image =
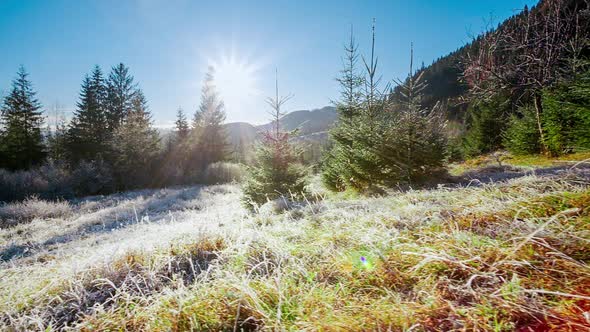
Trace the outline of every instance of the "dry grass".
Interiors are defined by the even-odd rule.
[[[78,196],[109,192],[113,192],[113,180],[110,173],[110,169],[103,163],[95,162],[81,162],[76,169],[70,169],[63,164],[51,162],[32,169],[12,172],[4,169],[0,169],[0,201],[8,202],[19,200],[23,200],[31,196],[36,196],[47,199],[69,198]]]
[[[72,202],[72,215],[52,223],[34,221],[0,231],[2,248],[26,246],[29,254],[14,255],[0,266],[0,322],[2,329],[27,330],[51,329],[176,331],[205,330],[447,331],[451,330],[518,331],[558,329],[576,331],[590,329],[590,185],[587,172],[570,172],[541,176],[530,175],[498,183],[395,193],[385,197],[367,198],[342,195],[331,197],[315,186],[310,188],[325,199],[278,215],[253,216],[244,211],[239,202],[240,189],[234,185],[138,192]]]
[[[32,196],[21,202],[9,203],[4,204],[0,203],[0,228],[9,227],[21,223],[29,222],[35,219],[66,218],[72,214],[72,208],[67,201],[59,201],[53,202],[41,200],[36,196]]]

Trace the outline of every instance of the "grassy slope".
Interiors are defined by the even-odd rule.
[[[412,191],[379,198],[355,198],[329,197],[319,203],[278,215],[248,216],[239,204],[239,189],[233,186],[141,192],[74,203],[63,217],[34,221],[0,230],[0,241],[4,256],[13,258],[0,266],[0,324],[17,329],[72,328],[84,330],[108,329],[151,330],[334,330],[511,330],[528,327],[538,330],[549,326],[575,330],[590,328],[590,320],[584,313],[590,311],[590,197],[588,173],[571,171],[544,176],[530,175],[500,183],[467,187]]]
[[[573,166],[579,163],[590,163],[590,152],[581,152],[569,154],[554,158],[541,155],[533,155],[515,156],[505,152],[501,152],[493,154],[485,155],[459,163],[450,165],[450,173],[454,175],[459,175],[464,173],[467,171],[479,169],[483,167],[494,166],[498,166],[498,160],[503,165],[533,169],[563,166]]]

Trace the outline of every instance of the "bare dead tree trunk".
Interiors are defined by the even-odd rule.
[[[281,104],[278,102],[279,100],[278,75],[278,69],[276,69],[275,76],[275,99],[276,103],[275,104],[276,107],[274,111],[275,113],[275,137],[279,138],[280,128],[280,124],[281,112],[280,108]]]
[[[275,94],[274,98],[270,97],[266,99],[266,103],[273,109],[269,112],[274,122],[274,126],[270,132],[274,140],[279,140],[281,135],[280,120],[285,114],[281,109],[282,105],[292,98],[292,95],[289,95],[282,97],[279,94],[278,79],[278,69],[275,70]]]
[[[542,102],[541,95],[539,94],[535,94],[533,101],[535,110],[535,114],[539,133],[540,137],[540,141],[541,145],[542,153],[547,153],[548,149],[547,149],[545,137],[541,119],[542,109]]]

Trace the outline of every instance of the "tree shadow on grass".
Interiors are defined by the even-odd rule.
[[[569,175],[585,178],[590,180],[590,165],[584,164],[573,167],[570,165],[566,165],[547,167],[534,169],[509,166],[490,166],[467,172],[455,178],[454,186],[479,186],[492,183],[501,182],[532,175],[543,177],[551,177]]]
[[[120,194],[104,197],[99,196],[82,199],[75,201],[79,206],[91,202],[99,203],[92,212],[82,214],[71,222],[80,223],[80,225],[61,234],[53,236],[41,243],[13,244],[0,249],[0,261],[8,261],[12,259],[27,257],[45,249],[51,250],[53,246],[73,241],[91,235],[106,233],[145,221],[154,222],[159,222],[169,214],[167,213],[190,208],[200,208],[192,202],[200,197],[204,187],[199,186],[181,189],[151,191],[145,190]]]
[[[452,176],[445,170],[440,170],[419,182],[401,185],[393,188],[396,193],[402,193],[414,190],[426,190],[446,188],[480,187],[487,184],[500,183],[519,178],[532,175],[548,178],[569,175],[585,179],[590,180],[590,164],[580,164],[573,167],[570,165],[562,165],[540,168],[533,168],[517,167],[506,165],[487,166],[466,172],[458,176]],[[386,190],[380,190],[368,195],[374,194],[380,196],[391,194],[393,192]]]

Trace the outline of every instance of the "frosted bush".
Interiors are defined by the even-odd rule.
[[[70,216],[72,213],[72,206],[66,201],[58,201],[54,202],[42,200],[36,196],[32,196],[21,202],[7,203],[0,206],[0,227],[6,227],[21,223],[29,222],[35,219],[64,218]]]

